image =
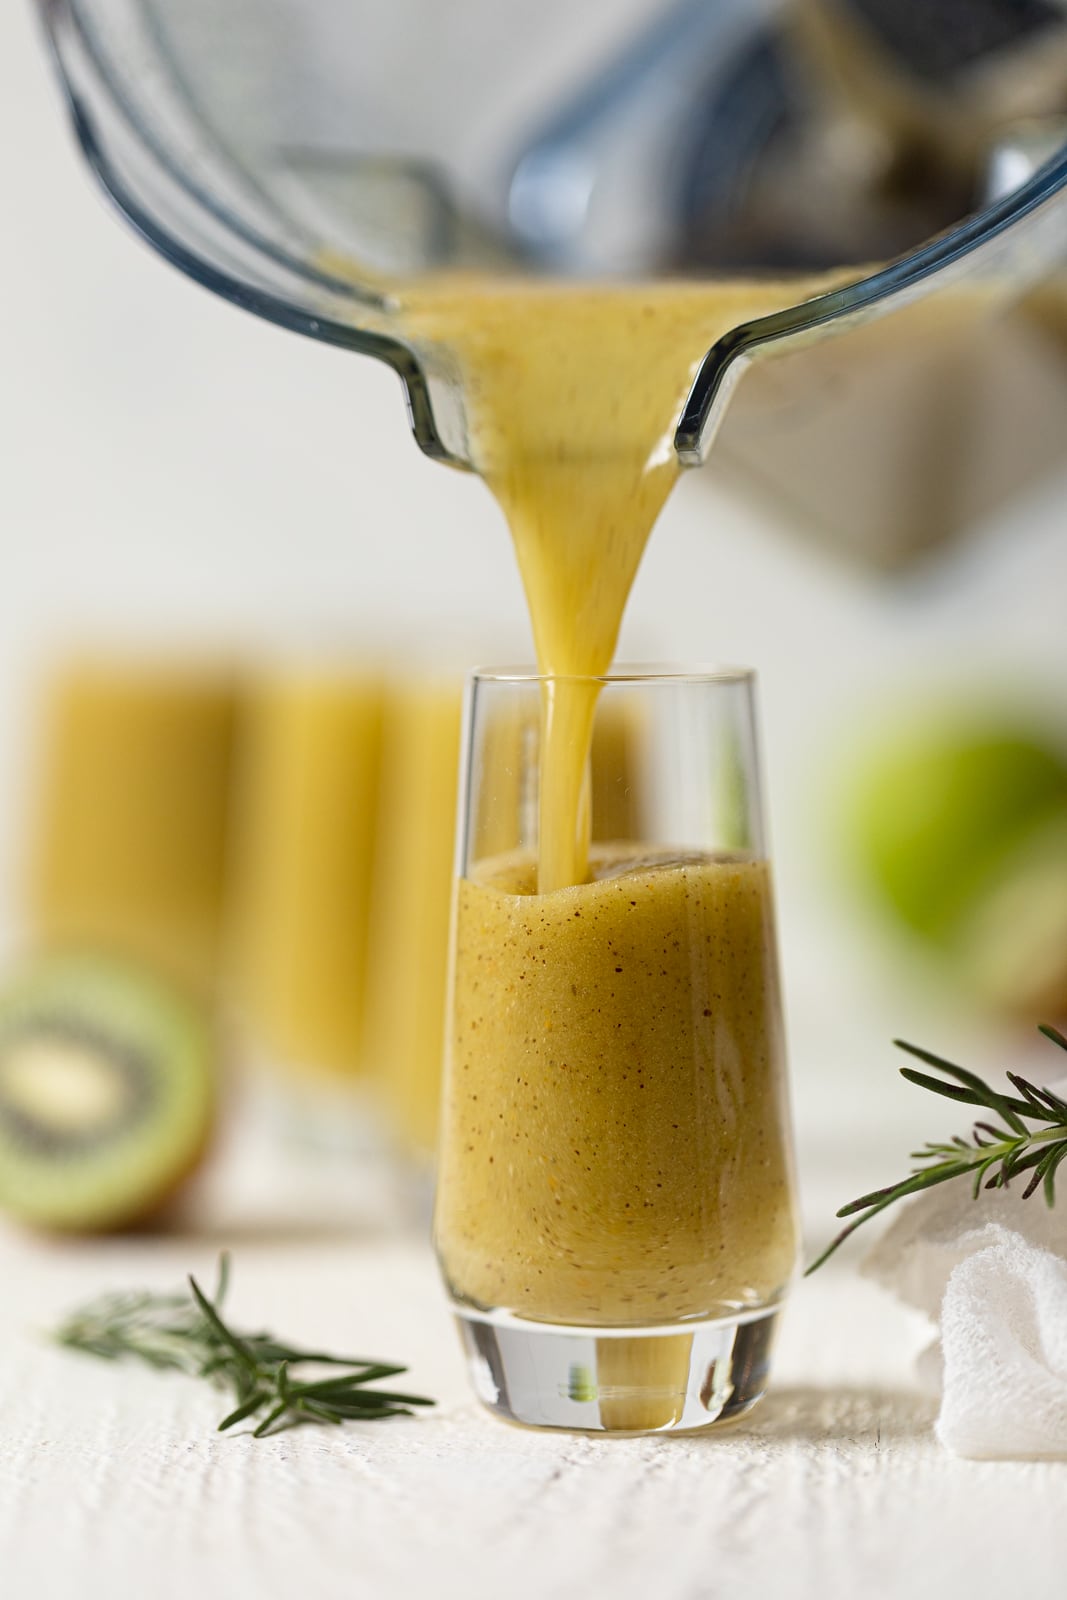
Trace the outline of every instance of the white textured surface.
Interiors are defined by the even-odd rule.
[[[50,1245],[0,1233],[0,1591],[6,1600],[142,1595],[244,1599],[483,1595],[675,1600],[748,1595],[930,1597],[964,1592],[972,1599],[1060,1592],[1067,1549],[1064,1465],[960,1462],[943,1453],[930,1432],[931,1404],[912,1387],[911,1358],[928,1330],[848,1269],[831,1270],[800,1288],[787,1319],[773,1392],[745,1426],[716,1436],[616,1441],[531,1433],[507,1427],[480,1411],[469,1397],[458,1349],[427,1249],[406,1241],[248,1240],[236,1246],[235,1316],[292,1334],[411,1360],[413,1383],[440,1398],[439,1410],[419,1420],[333,1430],[304,1429],[268,1442],[213,1434],[220,1399],[188,1379],[108,1366],[48,1347],[38,1332],[79,1297],[128,1283],[170,1284],[190,1268],[209,1274],[216,1244],[179,1238],[74,1246]]]

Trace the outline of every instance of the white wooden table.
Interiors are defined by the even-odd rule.
[[[59,1245],[0,1230],[0,1595],[5,1600],[165,1600],[382,1599],[412,1595],[697,1600],[704,1597],[987,1597],[1060,1595],[1067,1569],[1067,1464],[973,1464],[948,1458],[931,1434],[932,1405],[912,1385],[911,1360],[928,1331],[845,1264],[803,1284],[786,1319],[772,1392],[752,1418],[732,1432],[674,1439],[616,1440],[532,1433],[502,1425],[473,1402],[429,1250],[419,1238],[379,1232],[329,1237],[301,1226],[248,1229],[233,1218],[223,1239],[195,1235]],[[439,1399],[438,1409],[417,1419],[334,1429],[304,1428],[267,1441],[214,1433],[222,1398],[187,1378],[107,1365],[51,1347],[40,1333],[78,1300],[120,1285],[170,1286],[191,1269],[210,1278],[220,1242],[235,1246],[234,1317],[293,1337],[410,1361],[412,1386]]]

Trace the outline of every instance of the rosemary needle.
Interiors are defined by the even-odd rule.
[[[222,1432],[242,1421],[256,1419],[255,1438],[302,1423],[340,1424],[348,1420],[370,1421],[413,1413],[412,1408],[434,1404],[426,1397],[367,1387],[406,1372],[404,1366],[304,1349],[284,1342],[267,1333],[238,1332],[223,1318],[222,1309],[230,1278],[229,1256],[220,1256],[218,1280],[211,1299],[190,1276],[188,1292],[162,1293],[139,1291],[107,1294],[71,1314],[53,1335],[59,1344],[108,1360],[134,1358],[160,1370],[178,1370],[230,1389],[236,1404],[218,1425]],[[346,1369],[314,1378],[295,1377],[291,1369],[320,1366]]]
[[[998,1091],[971,1072],[918,1047],[896,1040],[898,1047],[946,1076],[936,1077],[912,1067],[901,1068],[902,1077],[916,1085],[957,1102],[987,1110],[995,1120],[976,1120],[969,1139],[957,1136],[947,1143],[929,1143],[911,1155],[919,1164],[905,1180],[863,1196],[838,1210],[838,1218],[853,1218],[806,1271],[807,1276],[820,1267],[857,1228],[899,1200],[947,1181],[969,1177],[975,1199],[982,1188],[1006,1188],[1012,1179],[1029,1172],[1030,1176],[1022,1195],[1026,1199],[1041,1187],[1048,1207],[1054,1206],[1056,1172],[1067,1156],[1067,1102],[1046,1088],[1039,1088],[1013,1072],[1006,1074],[1016,1094]],[[1042,1025],[1039,1031],[1066,1052],[1067,1037],[1054,1027]]]

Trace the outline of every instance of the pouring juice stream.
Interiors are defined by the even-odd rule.
[[[588,880],[588,809],[582,802],[596,701],[595,689],[566,680],[602,676],[612,663],[625,606],[649,537],[679,473],[672,436],[698,362],[728,329],[797,301],[796,284],[662,283],[638,286],[584,286],[458,280],[417,287],[401,296],[401,318],[412,341],[446,346],[459,364],[470,419],[474,463],[502,507],[510,527],[529,606],[539,669],[557,680],[545,689],[538,886],[542,894]]]

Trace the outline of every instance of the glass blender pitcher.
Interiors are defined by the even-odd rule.
[[[783,276],[837,268],[840,288],[734,329],[706,353],[677,427],[674,447],[683,466],[702,463],[716,438],[723,467],[772,488],[803,523],[864,558],[891,565],[964,530],[1062,461],[1067,415],[1067,295],[1057,284],[1067,253],[1067,13],[1057,0],[589,0],[448,0],[38,0],[83,152],[117,209],[158,252],[206,287],[278,325],[385,360],[400,374],[416,439],[426,454],[462,468],[473,464],[463,394],[447,351],[403,337],[391,306],[390,285],[445,269],[605,280],[671,275]]]

